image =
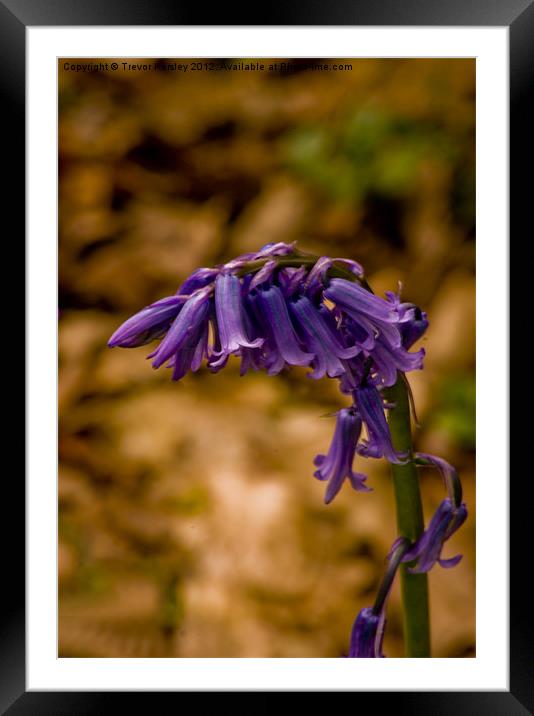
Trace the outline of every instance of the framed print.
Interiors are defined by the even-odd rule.
[[[525,181],[508,180],[526,166],[527,90],[532,68],[534,12],[528,1],[511,4],[466,3],[459,9],[406,3],[394,14],[380,4],[274,9],[268,17],[202,17],[192,6],[96,4],[81,9],[67,3],[3,2],[0,29],[10,180],[7,204],[26,216],[27,354],[26,481],[10,479],[10,504],[24,510],[26,528],[8,526],[7,606],[2,625],[2,708],[8,713],[110,712],[124,698],[176,698],[177,692],[355,692],[356,699],[380,698],[406,713],[459,711],[522,714],[534,708],[529,612],[519,580],[525,565],[525,500],[510,488],[508,420],[509,230],[528,206]]]

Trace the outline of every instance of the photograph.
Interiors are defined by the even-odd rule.
[[[58,478],[57,565],[59,658],[477,658],[476,610],[476,239],[476,58],[461,58],[278,58],[66,57],[57,57],[58,145]]]
[[[103,714],[133,706],[170,713],[184,694],[347,693],[359,710],[380,707],[401,714],[479,713],[512,716],[534,712],[529,591],[524,588],[530,505],[512,469],[511,431],[510,310],[512,236],[529,231],[530,85],[534,63],[534,0],[487,3],[357,2],[216,9],[167,0],[77,3],[0,0],[0,80],[5,124],[6,215],[21,218],[5,245],[22,251],[25,274],[22,295],[25,383],[20,402],[25,412],[23,480],[6,474],[5,600],[0,627],[0,714]]]

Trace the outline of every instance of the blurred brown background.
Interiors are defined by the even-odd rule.
[[[175,385],[165,370],[153,372],[145,359],[148,349],[107,349],[106,340],[124,319],[152,301],[172,293],[193,268],[212,265],[272,241],[297,241],[302,250],[360,260],[375,291],[394,290],[402,279],[405,299],[418,302],[430,317],[425,371],[411,375],[421,426],[416,435],[417,449],[442,455],[459,468],[471,517],[446,548],[446,557],[461,551],[465,559],[453,570],[434,569],[430,576],[434,657],[475,655],[475,226],[475,60],[354,60],[350,71],[309,72],[296,60],[290,72],[66,72],[59,62],[59,416],[59,655],[66,657],[337,657],[346,653],[351,625],[360,608],[372,603],[389,546],[396,536],[390,476],[384,461],[358,460],[375,492],[357,495],[346,485],[332,505],[323,506],[324,485],[313,478],[313,456],[328,449],[334,419],[321,417],[345,404],[335,381],[310,382],[301,369],[273,378],[254,374],[239,379],[236,359],[217,376],[203,370]],[[384,653],[391,657],[403,655],[398,586],[390,603]],[[421,472],[427,520],[444,492],[437,472]]]

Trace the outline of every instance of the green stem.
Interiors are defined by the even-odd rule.
[[[396,384],[387,390],[387,400],[396,405],[389,412],[388,420],[393,444],[396,450],[410,455],[407,464],[398,465],[392,464],[393,479],[396,502],[398,530],[400,536],[407,537],[412,543],[420,536],[424,529],[423,512],[417,471],[413,458],[409,396],[404,376],[399,374]],[[428,585],[427,574],[411,574],[406,570],[410,567],[409,563],[401,565],[401,590],[404,613],[404,629],[405,651],[407,657],[430,657],[430,648]]]

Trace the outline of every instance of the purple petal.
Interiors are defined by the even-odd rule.
[[[408,349],[418,340],[424,335],[429,325],[426,313],[418,310],[417,317],[409,321],[404,321],[399,324],[399,328],[402,338],[402,344],[404,348]]]
[[[219,269],[213,268],[206,268],[202,267],[195,270],[181,285],[176,293],[180,295],[189,295],[197,290],[206,286],[214,281],[219,272]]]
[[[162,335],[181,309],[185,299],[177,297],[166,297],[150,305],[125,321],[113,334],[108,342],[108,346],[135,347],[143,345]]]
[[[346,347],[342,342],[342,334],[334,329],[322,311],[315,307],[307,297],[303,296],[296,301],[289,303],[290,312],[294,319],[306,348],[315,355],[312,365],[315,370],[309,375],[315,379],[322,378],[326,374],[330,377],[335,377],[341,375],[345,369],[340,359],[348,359],[354,357],[360,352],[360,348],[356,346]]]
[[[221,350],[225,354],[236,352],[241,346],[249,348],[257,348],[263,344],[262,338],[251,341],[245,333],[243,310],[241,295],[241,286],[238,276],[222,273],[217,276],[215,283],[215,301],[217,321]]]
[[[458,509],[450,498],[446,498],[440,503],[427,528],[413,546],[404,556],[402,562],[408,562],[415,561],[415,565],[408,569],[411,573],[419,573],[428,572],[437,561],[445,568],[451,568],[460,561],[461,555],[445,560],[440,557],[444,544],[450,537],[463,523],[467,516],[467,509],[463,503]]]
[[[329,480],[325,496],[325,503],[329,504],[339,492],[346,478],[350,481],[353,488],[359,491],[371,491],[365,485],[366,476],[360,473],[354,473],[352,467],[356,447],[361,431],[361,420],[357,412],[351,408],[343,408],[336,415],[336,425],[333,438],[327,455],[317,455],[314,462],[318,468],[313,475],[317,478],[324,481]]]
[[[382,614],[375,614],[372,608],[366,607],[361,610],[354,623],[351,634],[349,653],[349,658],[383,658],[382,645],[385,624],[385,616]]]
[[[354,311],[388,323],[394,323],[398,322],[398,315],[392,307],[387,301],[376,296],[357,284],[344,279],[338,279],[336,278],[331,280],[327,288],[324,292],[324,296],[328,299],[332,301],[346,312]]]
[[[294,267],[288,267],[281,270],[278,276],[278,281],[283,294],[285,298],[291,297],[302,285],[307,272],[307,269],[303,266],[298,268]]]
[[[367,428],[369,436],[369,442],[380,456],[386,457],[390,463],[401,464],[406,461],[401,454],[397,453],[392,445],[390,431],[385,416],[382,398],[376,387],[371,385],[366,385],[356,389],[354,394],[358,409]]]
[[[441,567],[444,568],[451,568],[457,565],[461,560],[462,559],[462,555],[455,555],[457,556],[447,559],[442,559],[440,558],[437,560]]]
[[[223,269],[227,271],[232,271],[240,268],[246,263],[254,261],[271,256],[287,255],[293,253],[295,249],[295,242],[288,244],[281,242],[276,243],[269,243],[263,246],[259,251],[246,253],[239,256],[223,265]]]
[[[275,260],[268,260],[264,265],[253,277],[251,281],[249,286],[249,290],[253,289],[265,282],[270,280],[277,265]]]
[[[331,268],[334,263],[340,263],[346,265],[351,272],[358,277],[363,276],[363,267],[357,262],[353,260],[340,258],[334,258],[322,256],[316,262],[309,274],[305,284],[305,291],[313,298],[319,290],[323,288],[327,271]]]
[[[190,335],[196,331],[200,325],[207,321],[210,312],[209,299],[210,293],[209,289],[201,289],[190,297],[183,306],[180,312],[170,327],[165,337],[153,354],[153,367],[158,368],[164,363],[181,348],[185,345]]]
[[[293,327],[283,295],[278,286],[272,286],[265,290],[258,290],[257,297],[264,321],[276,346],[281,357],[290,365],[297,365],[304,366],[309,364],[314,357],[313,354],[304,352],[300,347],[298,338]]]
[[[423,348],[414,353],[410,353],[401,347],[393,347],[386,341],[382,337],[378,337],[373,350],[369,352],[374,364],[382,379],[384,387],[394,385],[397,379],[397,370],[406,373],[415,370],[422,369],[425,352]]]
[[[255,255],[255,259],[259,259],[266,256],[270,256],[287,255],[295,252],[295,248],[296,242],[292,242],[291,244],[287,244],[283,242],[276,243],[269,243],[264,245]]]

